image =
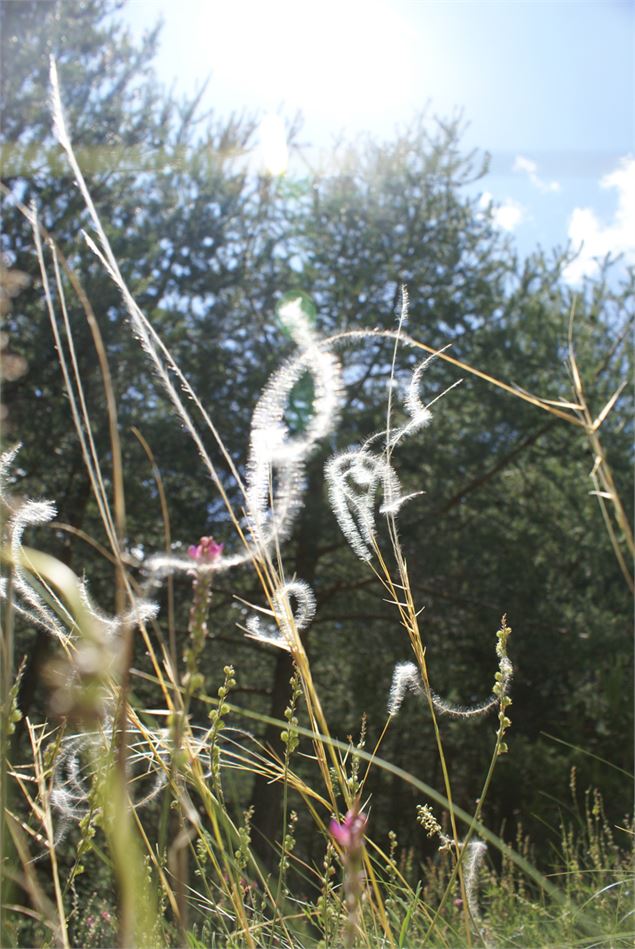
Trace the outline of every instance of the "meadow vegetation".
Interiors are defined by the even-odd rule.
[[[518,260],[472,189],[487,163],[460,151],[460,122],[422,117],[392,142],[340,145],[334,174],[290,171],[285,179],[255,174],[251,165],[253,120],[199,115],[199,101],[176,102],[159,88],[150,71],[156,33],[135,49],[108,0],[52,5],[30,1],[3,8],[3,100],[21,104],[3,124],[5,429],[0,467],[2,520],[2,946],[172,946],[625,947],[633,945],[631,623],[633,539],[628,494],[634,428],[627,393],[635,275],[608,263],[574,295],[560,278],[568,251]],[[38,15],[42,29],[24,29]]]

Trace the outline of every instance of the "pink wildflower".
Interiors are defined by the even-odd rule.
[[[342,848],[345,852],[354,852],[360,849],[362,844],[366,826],[368,819],[366,815],[359,810],[359,804],[354,804],[352,808],[346,814],[342,823],[335,820],[331,820],[329,827],[330,832],[334,839]]]
[[[360,809],[359,798],[354,801],[341,823],[331,819],[329,829],[332,836],[342,849],[342,862],[344,873],[343,883],[347,916],[344,933],[344,946],[353,947],[359,933],[360,910],[365,884],[363,865],[363,841],[368,818]]]
[[[188,549],[188,556],[199,563],[211,563],[219,559],[223,551],[224,545],[216,543],[212,537],[202,536],[198,545],[191,545]]]

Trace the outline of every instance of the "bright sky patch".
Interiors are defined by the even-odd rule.
[[[611,220],[607,223],[600,221],[594,211],[588,207],[575,208],[569,220],[568,234],[573,250],[578,251],[578,256],[565,270],[565,279],[571,283],[578,283],[584,276],[591,275],[596,272],[602,260],[608,255],[615,256],[623,254],[626,262],[635,263],[635,157],[622,159],[616,169],[601,179],[600,186],[604,189],[611,189],[617,192],[617,207]]]

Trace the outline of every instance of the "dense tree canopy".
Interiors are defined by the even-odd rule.
[[[128,328],[118,292],[79,236],[87,215],[54,139],[47,104],[48,55],[57,56],[69,125],[96,204],[130,288],[209,411],[233,459],[244,469],[253,406],[268,377],[293,348],[275,314],[281,298],[296,290],[312,298],[319,334],[374,327],[394,329],[404,282],[411,298],[407,334],[493,377],[548,399],[573,399],[565,360],[573,295],[561,280],[562,256],[538,252],[521,262],[468,186],[486,171],[479,158],[462,153],[460,123],[421,117],[394,141],[342,147],[337,175],[265,179],[248,170],[254,120],[201,114],[199,102],[174,102],[151,74],[156,32],[137,49],[117,20],[117,5],[104,0],[55,4],[24,0],[2,5],[3,182],[6,196],[2,245],[7,265],[29,275],[31,284],[14,302],[5,324],[12,348],[26,360],[27,372],[3,389],[10,423],[4,438],[23,442],[14,491],[56,499],[60,520],[104,542],[67,408],[28,226],[15,204],[36,201],[44,225],[67,256],[94,308],[111,370],[121,432],[129,546],[158,551],[164,542],[160,506],[150,464],[130,429],[136,425],[150,446],[167,492],[173,540],[185,545],[207,532],[231,545],[229,519]],[[511,652],[517,668],[510,756],[501,763],[486,815],[492,826],[530,811],[549,821],[553,799],[564,799],[571,762],[607,791],[616,816],[629,805],[628,791],[618,773],[607,771],[593,755],[629,770],[630,598],[588,477],[594,460],[582,430],[439,358],[424,375],[425,398],[431,400],[462,376],[464,381],[435,405],[431,425],[402,444],[393,458],[406,491],[426,491],[402,510],[400,534],[422,620],[434,689],[465,705],[488,695],[493,681],[495,630],[504,611],[514,629]],[[394,342],[376,338],[342,349],[347,388],[338,429],[309,464],[303,510],[284,552],[287,569],[313,584],[319,608],[307,642],[334,735],[346,739],[366,713],[371,744],[381,731],[394,663],[411,657],[397,615],[371,573],[347,546],[329,506],[322,469],[331,452],[360,443],[384,426]],[[288,660],[245,640],[235,626],[234,593],[260,603],[256,578],[245,570],[225,576],[213,602],[207,674],[212,688],[230,659],[239,671],[240,700],[279,718],[288,700]],[[578,361],[594,414],[601,410],[628,370],[622,334],[633,318],[633,274],[619,283],[606,272],[577,295],[574,328]],[[469,806],[478,795],[495,728],[493,723],[443,722],[459,803]],[[431,727],[409,698],[383,744],[384,756],[441,787]],[[98,450],[110,478],[112,460],[104,393],[89,327],[74,301],[73,330]],[[80,571],[86,569],[98,599],[112,608],[111,568],[69,532],[39,537]],[[620,400],[600,431],[619,489],[628,496],[633,421]],[[388,831],[415,808],[408,789],[375,787],[374,815]],[[256,823],[268,837],[276,833],[275,786],[255,788]],[[397,357],[394,390],[399,396],[420,354],[404,348]],[[186,623],[188,585],[178,583],[178,625]],[[237,487],[226,472],[229,496],[239,506]],[[578,750],[553,743],[544,733],[563,738]],[[297,399],[312,396],[307,380]]]

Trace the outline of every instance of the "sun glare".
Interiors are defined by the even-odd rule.
[[[259,144],[259,160],[260,170],[270,175],[275,176],[281,175],[287,170],[289,155],[286,132],[283,120],[279,115],[272,113],[267,113],[261,121],[258,132]]]
[[[325,118],[346,124],[390,112],[396,101],[401,101],[412,87],[413,55],[406,24],[396,11],[380,0],[314,3],[280,0],[273,3],[253,4],[249,3],[215,4],[205,8],[205,29],[208,39],[208,66],[217,84],[240,89],[247,103],[268,101],[268,108],[273,109],[282,103],[288,108],[299,109],[308,117]]]

